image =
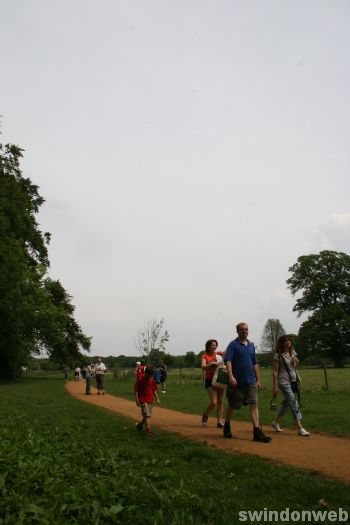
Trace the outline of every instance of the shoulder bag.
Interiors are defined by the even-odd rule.
[[[226,367],[223,363],[221,365],[216,368],[212,381],[212,386],[216,388],[226,388],[228,384],[228,377]]]

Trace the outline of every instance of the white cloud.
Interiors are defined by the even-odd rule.
[[[350,250],[350,212],[344,213],[332,213],[325,222],[319,226],[319,239],[324,249],[333,249],[338,251],[349,252]]]

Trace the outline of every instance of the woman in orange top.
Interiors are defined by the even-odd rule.
[[[207,407],[202,417],[202,425],[205,426],[207,425],[209,413],[216,407],[217,409],[217,427],[221,428],[225,427],[222,421],[223,411],[223,402],[225,389],[212,387],[212,380],[216,369],[222,362],[222,357],[225,352],[217,352],[218,342],[214,339],[209,339],[205,345],[205,352],[202,356],[201,366],[203,371],[205,372],[205,387],[209,395],[210,403]]]

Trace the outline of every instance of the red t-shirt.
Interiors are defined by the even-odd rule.
[[[145,373],[146,365],[138,365],[136,371],[136,378],[137,380],[141,379],[144,375]]]
[[[158,388],[153,378],[153,377],[144,376],[137,381],[134,386],[134,391],[138,393],[139,403],[153,403],[154,399],[154,392],[158,391]]]
[[[206,364],[217,361],[217,355],[223,356],[224,352],[215,352],[211,355],[207,354],[203,354],[201,358],[205,360]],[[214,375],[216,368],[216,366],[212,366],[212,367],[205,369],[205,378],[208,379],[212,379]]]

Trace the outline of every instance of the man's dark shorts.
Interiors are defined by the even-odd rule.
[[[96,374],[96,379],[97,389],[100,390],[104,390],[104,374]]]
[[[254,404],[258,404],[258,390],[256,384],[251,384],[253,385],[239,386],[233,388],[229,385],[227,389],[227,398],[230,408],[238,410],[243,405]]]

